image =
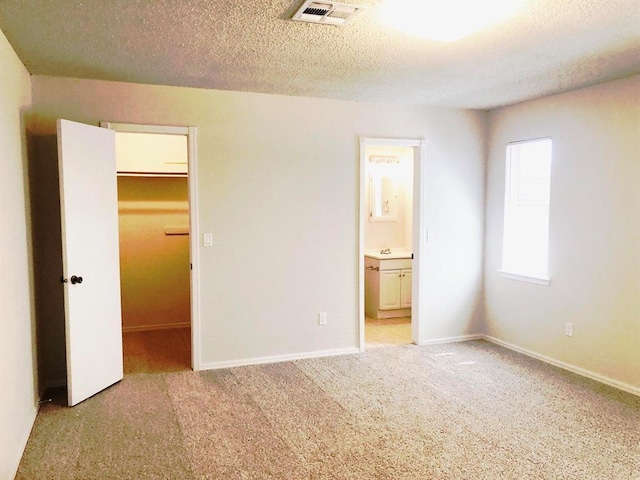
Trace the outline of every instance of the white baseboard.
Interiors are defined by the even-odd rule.
[[[204,363],[200,365],[200,370],[210,370],[262,364],[274,363],[299,360],[313,358],[334,356],[361,353],[358,347],[350,347],[349,348],[339,349],[325,350],[309,352],[262,357],[216,362]]]
[[[421,345],[431,345],[451,343],[483,339],[481,338],[485,337],[481,334],[470,334],[466,335],[451,337],[445,337],[427,340],[421,343]]]
[[[480,337],[490,342],[539,360],[577,374],[635,395],[640,396],[640,388],[616,380],[611,378],[567,363],[518,346],[488,335],[481,335]]]
[[[179,322],[181,323],[159,324],[151,325],[129,326],[123,326],[122,330],[123,333],[132,332],[136,332],[158,330],[162,330],[182,328],[186,328],[190,327],[190,322]]]

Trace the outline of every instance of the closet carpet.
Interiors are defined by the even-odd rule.
[[[123,359],[125,375],[136,373],[162,373],[191,370],[191,328],[180,328],[132,332],[124,332],[123,337]]]
[[[200,372],[128,375],[118,384],[70,409],[58,400],[41,407],[18,472],[16,479],[140,479],[394,479],[586,479],[628,480],[640,477],[640,398],[575,375],[483,341],[418,347],[414,345],[370,349],[360,354]]]

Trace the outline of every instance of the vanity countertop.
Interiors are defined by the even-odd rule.
[[[380,250],[365,250],[365,257],[368,257],[380,260],[391,259],[408,259],[412,258],[412,253],[404,251],[393,251],[390,253],[380,253]]]

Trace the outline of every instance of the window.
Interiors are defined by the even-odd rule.
[[[552,142],[550,138],[545,138],[507,144],[503,253],[501,274],[508,277],[548,285],[548,243]]]

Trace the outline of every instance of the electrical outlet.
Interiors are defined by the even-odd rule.
[[[565,334],[570,337],[574,336],[573,335],[573,323],[571,323],[567,322],[565,326]]]
[[[327,312],[319,312],[318,315],[318,325],[321,326],[327,325]]]

